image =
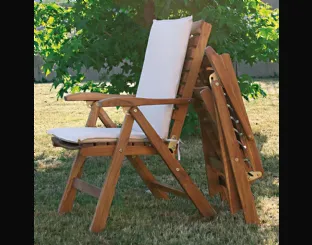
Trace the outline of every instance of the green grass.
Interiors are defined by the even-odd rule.
[[[71,165],[76,152],[52,147],[50,136],[46,134],[46,130],[54,127],[75,126],[84,126],[89,110],[84,102],[72,102],[56,101],[55,90],[50,91],[51,84],[34,84],[35,100],[35,123],[34,127],[35,135],[35,193],[34,234],[35,244],[39,245],[71,244],[75,245],[98,244],[122,245],[139,244],[189,245],[194,244],[202,245],[210,244],[214,245],[235,244],[249,245],[268,244],[278,244],[279,216],[279,174],[278,131],[278,96],[279,84],[277,80],[259,81],[268,93],[268,97],[246,103],[248,114],[261,154],[265,171],[264,178],[255,182],[252,186],[258,212],[261,222],[261,226],[245,225],[242,212],[232,216],[226,203],[222,203],[218,197],[212,198],[208,197],[208,191],[204,165],[203,155],[199,138],[184,139],[181,149],[182,158],[181,162],[192,178],[215,207],[218,213],[215,219],[211,221],[201,217],[198,211],[190,201],[179,197],[173,197],[167,201],[155,199],[152,195],[146,192],[147,188],[126,159],[124,163],[106,228],[103,232],[96,234],[89,232],[89,228],[95,209],[97,199],[82,193],[78,193],[72,213],[61,216],[57,214],[57,210]],[[108,167],[110,158],[88,158],[86,164],[83,179],[90,183],[100,187],[103,183],[105,173]],[[169,184],[177,185],[174,179],[160,157],[146,157],[145,159],[149,168],[159,180]],[[108,112],[115,122],[122,122],[123,115],[122,110],[117,111],[113,108],[109,108]]]

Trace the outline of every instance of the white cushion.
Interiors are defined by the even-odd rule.
[[[176,98],[177,91],[184,62],[192,25],[192,16],[173,20],[153,20],[148,42],[143,66],[136,97],[151,98]],[[153,126],[156,131],[161,138],[167,138],[173,109],[173,105],[155,105],[151,106],[140,106],[139,108],[147,119]],[[133,129],[142,133],[142,131],[138,124],[134,121]]]
[[[88,140],[88,142],[96,142],[100,139],[118,139],[120,135],[121,128],[106,128],[84,127],[80,127],[73,128],[75,127],[71,128],[56,128],[48,130],[47,134],[51,134],[58,138],[67,142],[73,143],[77,143],[82,142]],[[135,131],[136,130],[132,130],[130,137],[130,139],[146,139],[146,137],[144,133]]]
[[[174,20],[153,20],[153,24],[150,33],[143,66],[136,97],[151,98],[176,98],[177,91],[184,62],[192,25],[192,16]],[[83,127],[81,128],[58,128],[52,129],[47,132],[62,140],[73,143],[98,141],[102,139],[115,139],[119,138],[121,128],[105,128]],[[168,136],[171,117],[173,109],[173,105],[154,105],[152,106],[139,106],[142,112],[161,138],[165,140]],[[144,133],[135,121],[133,127],[131,134],[130,139],[147,139]]]

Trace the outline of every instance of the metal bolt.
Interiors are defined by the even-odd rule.
[[[219,86],[219,82],[216,82],[215,85],[218,86]]]
[[[132,110],[135,112],[137,112],[137,109]]]
[[[180,169],[178,168],[176,168],[176,171],[180,171]]]
[[[240,160],[237,158],[233,159],[237,162]]]
[[[119,148],[119,152],[122,152],[124,150],[120,149]]]

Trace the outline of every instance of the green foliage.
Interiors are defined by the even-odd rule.
[[[47,75],[54,69],[57,75],[53,81],[53,86],[58,89],[58,97],[63,97],[64,93],[73,93],[83,91],[93,91],[109,93],[135,93],[137,88],[143,62],[149,31],[144,19],[144,12],[145,0],[75,0],[72,6],[65,8],[53,3],[45,4],[34,3],[35,18],[34,23],[34,51],[44,59],[45,63],[42,69]],[[193,15],[194,21],[203,19],[213,25],[209,43],[219,53],[229,53],[234,61],[239,62],[243,61],[251,65],[259,61],[265,61],[278,62],[279,38],[278,9],[272,10],[270,6],[259,0],[165,0],[155,0],[155,14],[158,19],[178,18],[189,15]],[[266,94],[259,85],[254,83],[250,77],[244,75],[239,78],[239,84],[245,99],[254,98]],[[122,73],[110,76],[104,75],[99,82],[90,81],[84,82],[85,77],[81,71],[82,67],[92,67],[99,71],[104,66],[107,74],[116,66],[121,65]],[[189,123],[196,121],[194,114],[191,110],[187,119],[187,131],[194,133]],[[70,66],[75,72],[74,76],[70,74],[68,70]]]

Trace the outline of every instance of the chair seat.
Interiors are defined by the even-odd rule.
[[[120,135],[121,128],[106,128],[84,127],[70,127],[68,128],[56,128],[48,130],[47,133],[52,135],[63,141],[71,143],[93,143],[108,142],[112,142],[117,141]],[[132,142],[144,142],[149,141],[144,133],[132,130],[129,141]]]

